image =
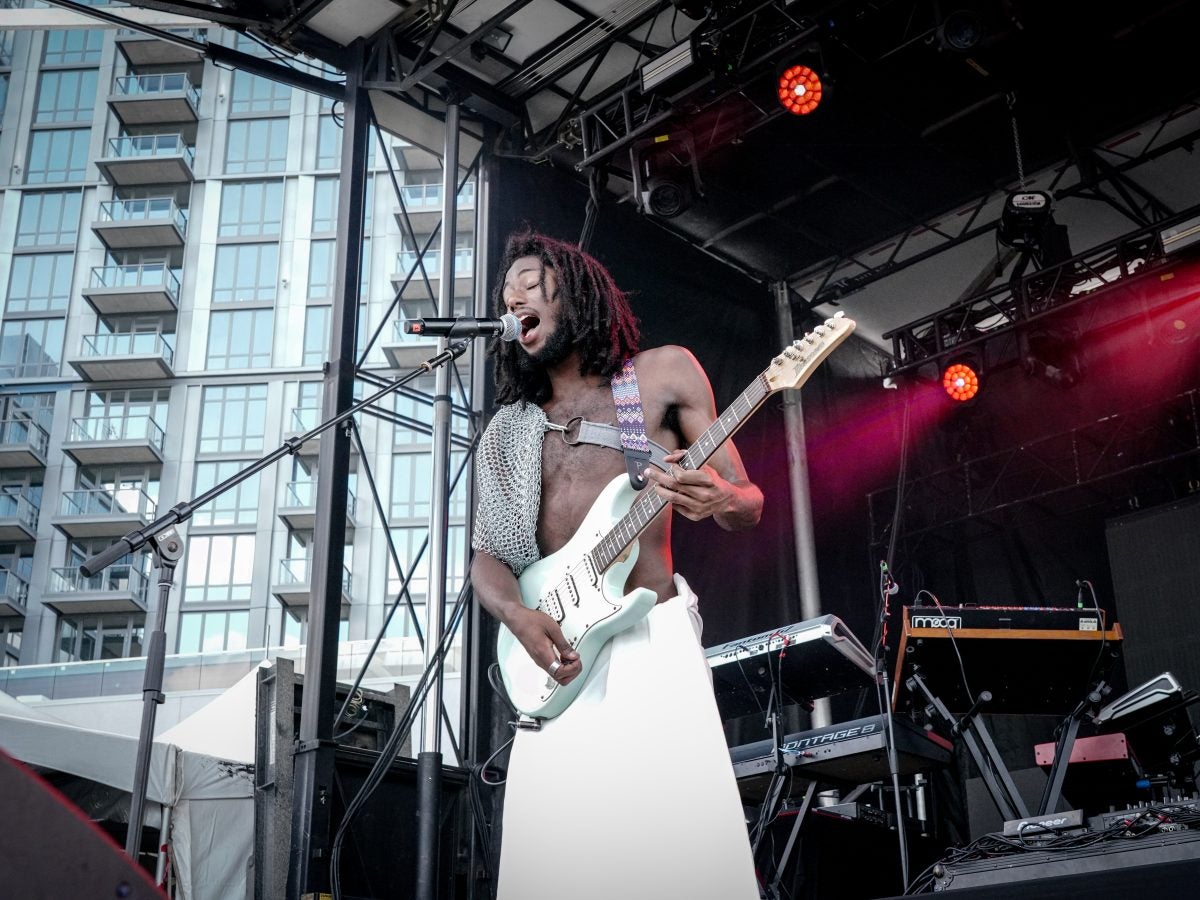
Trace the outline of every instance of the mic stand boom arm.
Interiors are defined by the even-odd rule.
[[[165,631],[167,603],[176,566],[184,553],[184,543],[174,526],[191,518],[193,512],[232,488],[287,456],[294,456],[307,441],[332,428],[412,380],[463,355],[469,346],[468,341],[458,341],[371,395],[303,434],[286,440],[280,447],[188,502],[181,502],[143,528],[132,531],[81,564],[78,569],[86,577],[91,577],[127,555],[149,544],[160,572],[158,603],[148,644],[143,689],[143,709],[131,797],[129,826],[125,848],[127,855],[136,860],[141,840],[143,812],[147,787],[157,706],[165,700],[162,689],[165,660]]]

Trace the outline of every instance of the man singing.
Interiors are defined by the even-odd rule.
[[[670,511],[661,514],[640,534],[640,551],[624,589],[648,588],[659,600],[646,617],[609,640],[587,671],[552,617],[522,604],[517,578],[528,566],[566,545],[603,488],[616,476],[629,477],[620,432],[643,440],[653,462],[639,480],[689,520],[711,517],[726,531],[752,528],[760,518],[763,494],[748,478],[735,447],[728,441],[700,469],[681,469],[684,452],[717,418],[709,381],[691,352],[667,345],[638,353],[638,328],[625,296],[602,266],[576,246],[528,232],[509,237],[496,296],[496,314],[511,313],[521,321],[521,339],[494,348],[498,409],[477,452],[478,504],[471,575],[476,597],[513,635],[535,663],[562,686],[586,679],[572,703],[559,715],[516,735],[508,773],[499,878],[499,900],[591,900],[685,898],[698,900],[755,900],[759,896],[742,809],[704,655],[696,596],[672,566]]]

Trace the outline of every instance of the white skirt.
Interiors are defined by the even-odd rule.
[[[701,623],[695,595],[679,575],[674,576],[679,595],[656,606],[643,621],[613,638],[600,654],[587,683],[569,708],[537,732],[519,731],[512,750],[506,785],[498,900],[660,900],[677,897],[692,900],[757,900],[759,895],[744,816],[700,638]]]

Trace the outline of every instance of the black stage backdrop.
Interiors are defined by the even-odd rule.
[[[674,342],[693,351],[711,379],[718,409],[723,410],[769,362],[781,347],[769,290],[661,230],[626,205],[601,206],[589,251],[611,271],[617,283],[627,292],[641,326],[643,349]],[[734,438],[750,476],[767,494],[762,523],[750,532],[727,533],[711,522],[693,523],[677,515],[673,525],[676,570],[686,577],[701,599],[705,644],[709,646],[797,621],[799,613],[781,404],[774,396]],[[488,256],[500,259],[506,235],[527,226],[558,239],[578,242],[584,221],[587,190],[568,176],[548,166],[537,167],[521,161],[499,160],[493,184]],[[498,275],[492,272],[486,285],[491,298]]]

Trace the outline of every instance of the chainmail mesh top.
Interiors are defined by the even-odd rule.
[[[541,449],[548,419],[540,407],[532,403],[517,402],[500,408],[489,423],[482,437],[476,454],[477,500],[472,548],[489,554],[508,565],[517,575],[541,557],[536,538],[541,492]]]

